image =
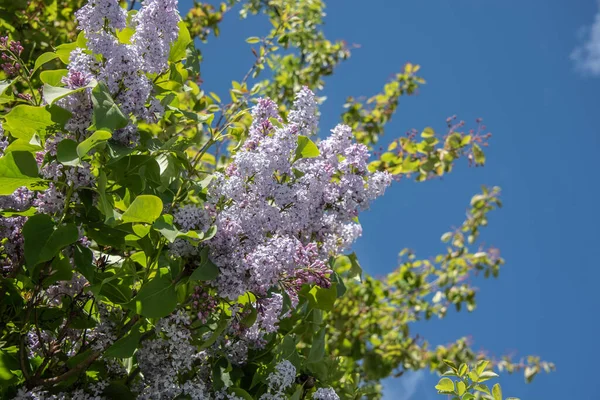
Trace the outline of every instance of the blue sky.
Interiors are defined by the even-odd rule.
[[[600,4],[593,0],[429,0],[425,1],[381,0],[329,0],[325,30],[330,39],[341,39],[361,45],[328,81],[323,93],[328,99],[322,107],[321,130],[336,125],[346,96],[372,95],[406,62],[419,63],[427,83],[417,96],[403,99],[393,122],[388,125],[383,145],[412,128],[432,127],[443,131],[446,117],[455,114],[469,123],[482,116],[492,134],[486,168],[460,167],[444,179],[417,184],[406,181],[395,185],[361,217],[365,233],[355,247],[364,268],[372,274],[383,274],[397,266],[397,253],[408,246],[425,258],[444,250],[439,240],[440,235],[463,221],[466,205],[482,184],[502,186],[504,208],[491,214],[489,227],[481,234],[484,241],[500,248],[506,263],[499,279],[479,282],[478,307],[474,313],[451,313],[446,319],[414,325],[413,330],[438,345],[470,334],[477,348],[485,348],[492,354],[537,354],[557,364],[557,373],[538,376],[531,385],[524,384],[522,375],[501,377],[504,394],[529,399],[598,399],[591,385],[600,351],[597,339],[599,331],[594,315],[600,304],[596,291],[600,275],[596,253],[599,223],[597,161],[600,151],[598,112],[600,92]],[[240,80],[254,60],[244,39],[249,36],[264,36],[269,30],[260,17],[241,21],[231,12],[221,26],[222,36],[201,47],[206,60],[202,67],[205,90],[224,94],[232,80]],[[385,399],[437,399],[433,389],[436,379],[423,372],[387,382]],[[181,0],[181,10],[186,10],[192,0]]]

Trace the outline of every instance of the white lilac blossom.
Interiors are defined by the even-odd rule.
[[[385,172],[370,173],[367,168],[369,153],[365,146],[354,143],[351,128],[340,124],[332,131],[332,135],[318,144],[320,153],[317,157],[296,159],[295,155],[299,134],[310,135],[316,131],[317,111],[314,94],[306,87],[298,93],[287,124],[277,128],[271,121],[278,118],[276,104],[266,98],[259,101],[252,111],[253,119],[246,144],[234,157],[225,172],[217,172],[209,187],[206,208],[214,215],[217,234],[208,243],[211,258],[221,270],[216,284],[219,294],[232,300],[249,290],[264,297],[268,290],[282,281],[294,303],[296,291],[305,283],[313,283],[327,287],[329,270],[326,264],[329,257],[349,248],[360,235],[362,230],[356,219],[359,211],[367,208],[370,202],[380,195],[391,182],[391,176]],[[298,255],[304,252],[311,257]]]
[[[340,399],[336,392],[331,388],[320,388],[313,394],[312,398],[315,400],[338,400]]]

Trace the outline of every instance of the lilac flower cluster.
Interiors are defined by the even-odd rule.
[[[132,38],[132,41],[140,51],[143,61],[143,70],[152,73],[158,74],[168,68],[167,60],[169,56],[170,44],[176,40],[178,35],[178,28],[179,16],[177,10],[177,6],[178,0],[144,0],[140,12],[135,15],[134,20],[136,31]]]
[[[99,381],[90,385],[85,392],[83,389],[77,389],[69,393],[62,392],[55,394],[49,392],[40,387],[34,388],[30,390],[25,387],[19,389],[13,400],[102,400],[106,397],[101,396],[105,389],[110,384],[105,381]]]
[[[286,389],[290,388],[294,382],[296,377],[296,369],[290,361],[284,360],[277,364],[274,371],[267,377],[268,388],[268,392],[264,394],[260,397],[260,400],[282,400],[286,398],[284,393]]]
[[[0,58],[3,62],[0,66],[6,75],[10,77],[10,76],[17,75],[21,70],[21,66],[19,57],[24,49],[20,42],[11,40],[6,36],[2,36],[4,37],[0,37]]]
[[[229,393],[224,389],[215,392],[210,382],[211,371],[208,351],[198,351],[192,343],[192,334],[190,330],[191,318],[183,311],[179,311],[158,321],[155,331],[158,336],[154,339],[145,341],[142,347],[137,353],[141,377],[134,385],[134,389],[137,393],[137,399],[157,400],[177,398],[179,396],[200,400],[242,400],[241,398]],[[235,352],[238,346],[233,346],[231,350]],[[186,375],[189,379],[181,379]]]
[[[170,45],[177,39],[179,16],[177,9],[177,0],[143,0],[141,10],[133,17],[132,26],[136,30],[129,43],[121,43],[116,36],[116,30],[127,27],[127,14],[117,0],[89,0],[87,4],[76,13],[79,28],[86,34],[87,46],[92,54],[87,54],[78,49],[71,54],[68,74],[64,81],[68,88],[78,88],[87,85],[93,78],[106,84],[111,94],[125,115],[131,115],[140,120],[154,121],[164,111],[159,101],[152,96],[152,83],[147,74],[159,74],[167,70]],[[70,128],[78,131],[89,126],[91,111],[89,90],[68,97],[60,104],[74,114],[74,120],[69,123]],[[113,134],[114,139],[126,145],[136,144],[137,140],[136,126],[131,124]],[[97,61],[96,56],[101,56],[101,61]]]
[[[220,296],[235,299],[248,290],[264,297],[268,290],[279,283],[287,283],[286,289],[293,300],[302,283],[313,283],[327,287],[329,270],[326,265],[328,258],[349,248],[361,233],[361,226],[356,220],[359,211],[367,208],[370,202],[382,194],[391,181],[391,176],[384,172],[370,173],[367,168],[369,153],[364,145],[353,143],[350,127],[338,125],[331,136],[318,144],[320,155],[312,158],[295,158],[299,135],[309,136],[315,132],[317,125],[317,110],[314,94],[305,87],[298,93],[287,124],[277,127],[272,123],[272,118],[278,119],[276,104],[267,99],[260,100],[251,113],[254,117],[246,144],[234,157],[231,164],[224,173],[216,173],[208,192],[207,209],[212,210],[218,230],[216,235],[209,243],[211,258],[221,270],[216,285]]]
[[[192,370],[194,361],[199,358],[198,351],[191,343],[192,335],[189,329],[190,319],[188,315],[181,311],[171,316],[160,320],[156,327],[157,338],[145,341],[143,346],[137,353],[139,367],[143,377],[137,384],[138,399],[171,399],[183,394],[200,399],[209,398],[207,385],[198,377],[181,384],[178,378],[179,374],[188,373]]]
[[[340,399],[336,392],[331,388],[320,388],[313,394],[312,398],[315,400],[338,400]]]
[[[195,205],[188,204],[178,209],[174,214],[174,222],[184,231],[196,230],[205,231],[210,225],[210,219],[207,213],[202,208]],[[171,254],[175,257],[185,257],[196,256],[198,253],[198,248],[185,239],[176,239],[174,243],[170,244],[169,249]]]

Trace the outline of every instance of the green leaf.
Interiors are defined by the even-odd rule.
[[[49,215],[43,214],[38,214],[29,218],[23,227],[22,232],[24,239],[24,248],[25,258],[28,265],[32,266],[51,259],[59,253],[59,251],[78,240],[79,234],[77,228],[74,224],[68,224],[55,227],[53,220]]]
[[[218,266],[213,263],[207,256],[205,256],[199,267],[194,270],[191,275],[189,279],[193,281],[199,280],[200,281],[210,281],[216,279],[218,275],[219,271]],[[207,252],[208,248],[204,248],[202,252]]]
[[[93,127],[89,130],[106,130],[111,132],[117,129],[123,128],[128,125],[129,120],[121,111],[114,101],[110,94],[108,87],[103,83],[101,82],[96,85],[92,91],[93,115],[92,119]]]
[[[64,64],[69,64],[69,61],[71,52],[77,48],[77,43],[73,42],[74,43],[68,43],[62,44],[56,47],[56,52],[55,52],[60,59]]]
[[[33,190],[40,190],[46,187],[44,181],[38,177],[38,166],[32,153],[23,151],[13,151],[0,158],[0,195],[10,195],[18,188],[24,186]]]
[[[145,317],[152,318],[162,318],[174,311],[177,305],[177,297],[174,286],[171,281],[167,276],[156,276],[155,278],[143,285],[136,297],[131,301],[134,306],[137,313]]]
[[[492,395],[494,399],[495,400],[502,400],[502,391],[500,386],[501,385],[497,383],[493,386],[492,391]]]
[[[244,389],[237,387],[231,387],[230,386],[229,391],[234,394],[238,397],[240,397],[245,400],[253,400],[252,396],[246,391]]]
[[[57,148],[57,159],[61,164],[71,166],[75,166],[80,165],[80,160],[76,150],[78,145],[74,140],[68,139],[63,139],[58,143]]]
[[[179,233],[181,233],[177,229],[173,224],[173,216],[169,214],[164,214],[159,217],[153,224],[153,228],[162,234],[169,242],[173,243],[176,239]]]
[[[248,328],[252,326],[253,326],[256,321],[258,313],[255,307],[252,307],[248,302],[244,308],[247,310],[248,308],[251,312],[244,316],[242,320],[240,321],[242,325]]]
[[[69,70],[65,69],[61,69],[57,70],[48,70],[40,72],[40,80],[44,83],[53,86],[59,86],[62,82],[62,78],[67,76]]]
[[[18,105],[11,110],[5,117],[5,128],[10,131],[11,135],[16,138],[20,138],[29,141],[36,133],[43,137],[45,136],[45,133],[48,128],[56,124],[52,114],[44,107],[39,107],[27,105]]]
[[[52,260],[50,274],[44,278],[43,283],[43,287],[46,288],[55,283],[59,281],[71,281],[73,274],[72,267],[69,259],[65,257],[59,252],[56,257]]]
[[[216,342],[216,340],[220,337],[222,332],[224,331],[228,324],[228,319],[224,318],[222,318],[219,322],[217,326],[211,335],[199,348],[201,350],[205,349],[209,347]]]
[[[447,378],[442,378],[435,387],[439,392],[444,393],[453,393],[455,389],[454,384],[454,383],[451,379]]]
[[[95,273],[96,269],[93,263],[93,255],[92,251],[88,248],[79,244],[74,246],[73,253],[73,257],[77,271],[81,273],[92,285],[95,281]]]
[[[130,332],[126,335],[112,344],[105,352],[104,357],[124,358],[132,357],[136,350],[138,346],[141,337],[141,333],[139,329],[139,325],[137,324],[132,327]]]
[[[91,80],[86,86],[79,88],[75,89],[71,89],[64,87],[59,87],[48,84],[44,84],[43,91],[43,95],[48,104],[52,104],[61,99],[67,96],[75,93],[80,92],[88,88],[94,88],[97,84],[96,80]]]
[[[16,139],[8,145],[6,149],[4,150],[5,154],[11,152],[16,151],[37,152],[43,149],[41,145],[34,140],[30,142],[22,139]]]
[[[318,148],[315,143],[310,140],[307,136],[299,135],[297,141],[298,144],[296,149],[295,158],[296,160],[302,158],[311,158],[318,157],[320,153]]]
[[[458,375],[462,377],[463,376],[468,372],[468,366],[464,363],[460,365]]]
[[[186,24],[183,20],[178,23],[179,30],[179,34],[177,39],[172,45],[170,50],[169,59],[170,62],[177,62],[185,58],[187,54],[186,49],[193,41],[190,34]]]
[[[30,74],[32,75],[44,64],[57,58],[58,56],[59,55],[53,52],[45,52],[38,57],[35,62],[34,67]]]
[[[153,195],[139,195],[134,200],[122,216],[122,221],[127,222],[153,223],[158,218],[162,212],[163,208],[162,200],[158,197]]]
[[[290,398],[290,400],[301,400],[301,397],[303,393],[303,387],[299,386],[294,393]]]
[[[10,370],[20,370],[19,362],[18,362],[16,357],[12,355],[6,350],[0,350],[0,389],[5,382],[13,380],[16,376]]]
[[[430,127],[426,127],[421,134],[421,137],[424,138],[429,138],[435,136],[435,134],[434,130]]]
[[[259,37],[252,36],[254,37],[249,37],[246,39],[246,43],[253,44],[261,42]]]
[[[79,144],[76,149],[77,155],[80,157],[82,157],[89,153],[90,150],[94,148],[100,144],[105,142],[111,138],[112,136],[111,132],[104,130],[97,130],[89,137],[80,143]]]
[[[329,311],[333,310],[334,304],[337,297],[337,292],[336,285],[332,284],[330,288],[324,288],[317,286],[315,286],[308,292],[307,297],[312,307],[319,309]]]
[[[478,391],[486,394],[491,395],[491,394],[490,390],[488,386],[483,384],[475,384],[473,388]]]
[[[307,360],[309,362],[321,362],[325,354],[325,337],[326,329],[327,328],[323,327],[314,335]]]
[[[480,360],[482,361],[479,361],[476,367],[476,371],[478,375],[482,374],[485,370],[487,366],[489,363],[489,361],[484,360]]]
[[[348,257],[351,263],[351,267],[349,271],[349,278],[354,279],[356,279],[362,282],[362,274],[363,270],[358,261],[356,254],[353,252],[352,254],[348,255]]]
[[[462,396],[462,400],[474,400],[475,398],[476,397],[472,394],[470,393],[466,393]]]
[[[443,362],[450,367],[457,373],[458,373],[458,369],[456,365],[451,360],[445,359],[444,358]]]
[[[22,211],[14,211],[0,210],[0,216],[4,217],[19,216],[24,216],[28,217],[34,215],[38,211],[33,207],[31,207],[26,210]]]
[[[110,400],[135,400],[136,396],[132,393],[128,385],[122,382],[118,381],[111,381],[108,385],[104,390],[102,394],[105,397]]]
[[[479,375],[479,379],[478,382],[483,382],[493,378],[499,377],[497,376],[499,375],[491,371],[484,371]]]
[[[527,366],[524,371],[524,374],[526,382],[529,383],[531,382],[537,373],[538,371],[538,369],[533,366]]]
[[[458,396],[462,396],[466,391],[466,386],[464,382],[460,381],[458,381],[456,385],[457,389],[456,388]]]
[[[482,165],[485,164],[485,159],[486,161],[485,155],[480,146],[476,144],[473,144],[472,151],[473,149],[473,154],[476,164]]]
[[[12,81],[6,80],[2,80],[4,81],[0,81],[0,95],[4,94],[4,92],[16,81],[14,80],[10,80]]]
[[[120,214],[115,213],[114,206],[112,196],[106,193],[107,181],[107,177],[104,171],[100,170],[98,178],[98,194],[99,192],[98,206],[99,210],[105,215],[105,223],[108,223],[111,219],[116,220]]]

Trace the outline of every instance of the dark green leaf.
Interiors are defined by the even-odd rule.
[[[126,335],[112,344],[106,351],[104,355],[106,357],[123,358],[127,358],[132,357],[134,353],[138,346],[141,337],[141,333],[139,329],[139,325],[135,324],[132,328],[130,332]]]
[[[58,143],[57,150],[57,159],[61,164],[69,166],[75,166],[80,165],[80,161],[79,157],[77,153],[77,148],[78,144],[74,140],[68,139],[63,139]]]
[[[333,310],[334,304],[337,297],[337,292],[336,285],[332,284],[330,288],[324,288],[317,286],[315,286],[308,292],[307,297],[312,307],[319,309],[329,311]]]
[[[193,281],[197,280],[202,281],[209,281],[213,280],[217,278],[219,272],[219,268],[207,257],[201,262],[200,266],[195,269],[192,273],[189,279]]]
[[[325,354],[325,338],[326,328],[322,327],[313,337],[313,338],[309,353],[308,358],[307,357],[308,362],[320,362],[323,358]]]
[[[25,241],[24,248],[25,258],[28,265],[33,266],[39,263],[50,260],[57,255],[59,251],[78,240],[79,236],[78,230],[74,224],[67,224],[56,227],[50,216],[43,214],[40,214],[30,217],[23,227],[22,231]]]
[[[135,311],[139,314],[149,318],[162,318],[174,311],[177,305],[177,296],[173,285],[170,279],[166,276],[157,276],[143,285],[136,297],[131,301],[135,306]]]
[[[237,387],[231,387],[230,386],[229,391],[234,394],[238,397],[240,397],[245,400],[253,400],[252,396],[246,391],[244,389]]]
[[[92,122],[94,127],[90,130],[105,130],[112,132],[117,129],[123,128],[128,125],[129,120],[121,111],[111,96],[108,87],[100,81],[92,91],[93,113]]]

